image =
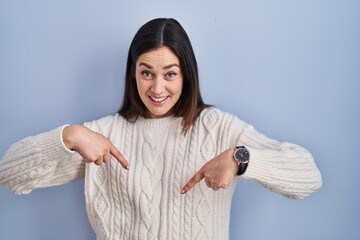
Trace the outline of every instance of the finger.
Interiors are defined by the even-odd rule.
[[[204,178],[203,170],[201,168],[200,171],[197,172],[185,185],[182,189],[181,193],[184,194],[186,193],[199,182]]]
[[[111,158],[111,154],[108,152],[104,154],[103,161],[105,163],[109,162],[110,158]]]
[[[84,159],[86,163],[92,163],[93,161],[87,158],[85,159]]]
[[[211,181],[210,180],[205,178],[205,182],[208,187],[211,188]]]
[[[218,185],[215,181],[214,179],[213,179],[209,181],[209,188],[212,188],[212,190],[217,191],[219,190],[219,186]]]
[[[120,152],[115,146],[112,146],[110,150],[111,155],[114,156],[125,169],[129,170],[129,165],[127,161]]]
[[[95,161],[93,162],[97,165],[101,165],[103,163],[103,159],[101,158],[99,159],[98,159]]]

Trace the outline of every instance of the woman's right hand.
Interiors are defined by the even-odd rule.
[[[100,165],[109,161],[112,155],[125,169],[129,169],[129,164],[120,152],[112,143],[109,139],[102,135],[98,133],[93,131],[86,127],[81,125],[71,125],[65,127],[63,131],[63,142],[67,148],[77,152],[84,158],[85,162],[90,163],[95,163],[96,165]]]

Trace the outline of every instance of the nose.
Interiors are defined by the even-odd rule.
[[[164,82],[164,78],[163,80],[160,76],[156,78],[155,78],[151,87],[151,90],[154,94],[159,95],[164,92],[165,87]]]

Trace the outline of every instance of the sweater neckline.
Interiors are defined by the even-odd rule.
[[[175,123],[181,123],[181,117],[175,117],[172,115],[168,116],[159,118],[145,118],[141,116],[139,116],[135,123],[136,125],[140,125],[146,127],[154,127],[156,128],[167,127]]]

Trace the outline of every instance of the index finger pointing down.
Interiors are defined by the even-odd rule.
[[[113,145],[110,151],[111,155],[114,156],[125,169],[129,170],[129,165],[127,161],[123,156],[119,150],[114,146]]]
[[[197,172],[185,185],[182,189],[181,193],[184,194],[186,193],[192,188],[205,177],[204,176],[202,169],[199,169],[201,170]]]

